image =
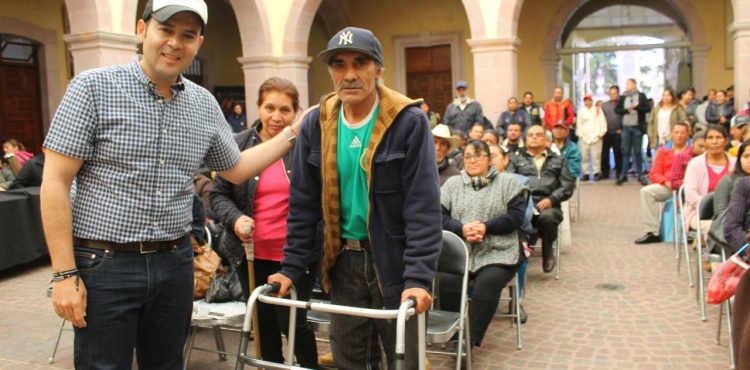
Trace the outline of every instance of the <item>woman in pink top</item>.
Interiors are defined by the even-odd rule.
[[[9,139],[3,143],[4,158],[9,162],[14,175],[17,176],[23,166],[27,160],[31,159],[34,155],[26,150],[25,146],[16,139]]]
[[[269,166],[258,176],[235,186],[219,176],[210,193],[211,206],[218,220],[224,224],[227,230],[225,242],[218,249],[238,269],[245,299],[249,297],[248,263],[243,244],[251,244],[253,248],[253,260],[254,280],[259,284],[267,281],[267,277],[279,271],[286,237],[292,150],[286,156]],[[284,128],[291,125],[299,109],[298,91],[291,82],[280,78],[270,78],[260,85],[257,104],[259,119],[248,129],[235,135],[235,139],[242,150],[268,140],[281,133]],[[260,336],[261,357],[265,360],[283,364],[281,333],[287,331],[289,312],[286,308],[258,303],[258,330],[255,334]],[[314,333],[306,321],[306,312],[298,310],[296,326],[295,357],[304,368],[318,368],[317,353]],[[317,275],[317,262],[309,267],[308,274],[296,284],[298,299],[308,301]]]
[[[692,159],[687,166],[684,182],[685,194],[684,223],[697,231],[699,227],[696,215],[699,200],[707,194],[713,192],[722,177],[726,175],[735,164],[735,158],[727,155],[725,149],[728,142],[728,133],[722,126],[714,125],[709,125],[706,131],[706,152]],[[710,226],[710,221],[701,222],[700,229],[704,234]]]

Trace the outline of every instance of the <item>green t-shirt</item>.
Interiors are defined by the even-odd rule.
[[[369,116],[359,124],[351,125],[344,120],[343,104],[339,113],[338,128],[337,165],[339,179],[341,212],[341,232],[342,238],[356,240],[370,239],[367,224],[369,201],[365,159],[372,129],[377,118],[379,107],[378,100],[375,105]]]

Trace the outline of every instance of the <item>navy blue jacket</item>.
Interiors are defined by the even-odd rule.
[[[429,291],[436,271],[438,257],[442,247],[441,214],[438,176],[433,139],[427,117],[418,107],[421,102],[409,99],[380,85],[379,90],[380,106],[379,113],[368,148],[375,148],[370,167],[366,169],[370,180],[368,226],[374,264],[386,308],[396,308],[400,304],[402,290],[419,286]],[[316,225],[325,219],[324,231],[325,237],[323,260],[321,271],[323,284],[325,288],[328,271],[335,261],[341,244],[339,226],[328,220],[338,220],[338,201],[323,201],[339,191],[332,175],[336,174],[335,153],[322,151],[321,135],[335,135],[340,100],[333,93],[321,101],[321,108],[314,109],[305,117],[297,139],[292,168],[287,244],[284,250],[281,273],[296,282],[313,259],[320,255],[320,247],[314,244]]]

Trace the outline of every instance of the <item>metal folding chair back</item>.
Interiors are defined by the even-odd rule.
[[[493,317],[503,317],[510,318],[513,326],[515,326],[517,346],[518,350],[522,349],[521,323],[520,302],[520,294],[518,285],[519,277],[518,272],[514,277],[506,286],[510,291],[510,303],[511,308],[510,312],[506,314],[500,313],[501,314],[496,313]],[[501,298],[501,301],[507,301],[509,298]]]
[[[688,233],[689,225],[684,225],[684,205],[685,201],[684,188],[684,184],[678,189],[677,198],[679,210],[679,220],[680,224],[682,249],[678,248],[677,259],[677,272],[680,273],[681,261],[680,253],[684,253],[685,255],[687,270],[689,286],[694,287],[692,271],[690,267],[691,265],[688,241]]]
[[[696,265],[698,278],[697,279],[698,285],[697,296],[701,311],[701,321],[707,321],[706,312],[705,280],[703,264],[704,252],[704,247],[707,243],[704,241],[704,237],[700,229],[700,223],[704,220],[712,220],[714,213],[713,203],[714,193],[708,193],[699,200],[696,216],[698,228],[695,239],[696,241]],[[705,252],[710,253],[710,251]]]
[[[427,340],[431,343],[448,343],[456,333],[457,335],[456,352],[429,351],[433,353],[456,355],[456,370],[461,369],[462,359],[466,356],[466,369],[471,370],[472,367],[468,315],[468,289],[469,267],[469,253],[465,243],[458,235],[448,231],[443,231],[443,247],[438,262],[437,275],[442,276],[446,274],[461,276],[461,294],[459,312],[454,312],[435,309],[430,311],[427,321]],[[439,291],[439,287],[435,287],[435,291]]]

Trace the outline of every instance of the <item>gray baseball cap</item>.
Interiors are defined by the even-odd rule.
[[[384,65],[381,44],[370,30],[354,27],[346,27],[338,32],[328,41],[327,49],[318,54],[318,58],[325,63],[329,64],[332,57],[336,54],[348,51],[354,51],[363,53],[373,58],[380,66]]]

